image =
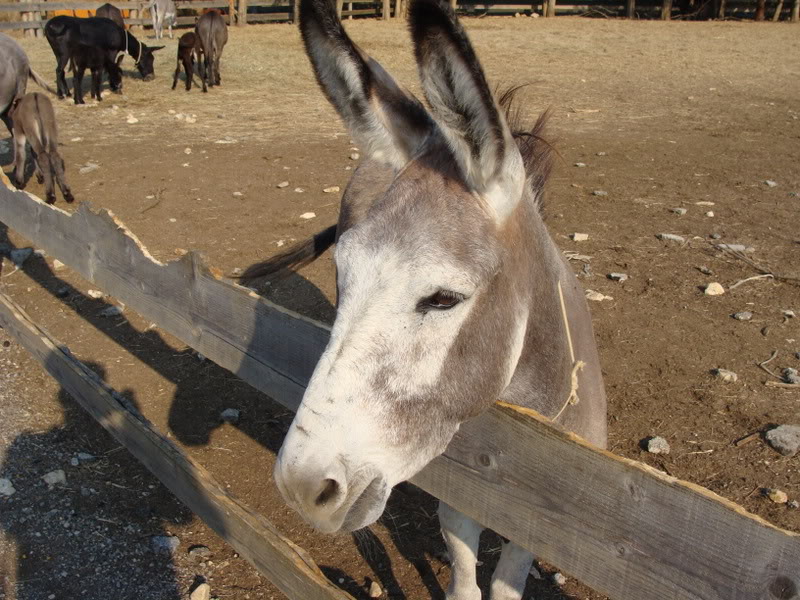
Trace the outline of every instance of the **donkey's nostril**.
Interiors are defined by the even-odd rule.
[[[316,506],[323,506],[330,500],[336,496],[339,489],[339,484],[333,479],[324,479],[322,489],[315,501]]]

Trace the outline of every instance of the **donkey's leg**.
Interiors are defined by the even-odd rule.
[[[180,56],[177,60],[177,64],[173,79],[172,90],[175,90],[178,81],[181,68],[181,59]]]
[[[36,155],[35,160],[44,177],[44,181],[46,200],[47,204],[54,204],[56,200],[53,178],[53,167],[48,153],[42,149],[43,150]]]
[[[65,175],[64,171],[65,171],[63,158],[57,153],[53,151],[52,162],[56,181],[62,193],[62,195],[67,203],[72,203],[74,200],[71,190],[66,181]]]
[[[85,68],[86,67],[82,66],[75,69],[73,73],[73,86],[74,104],[84,104],[83,95],[82,85],[83,77],[85,72]]]
[[[481,600],[481,593],[477,583],[476,571],[477,555],[479,540],[483,527],[475,521],[455,510],[444,502],[440,502],[438,512],[442,532],[450,555],[451,569],[451,578],[446,595],[446,600]]]
[[[23,133],[19,132],[13,137],[14,145],[14,185],[19,189],[24,189],[26,183],[24,177],[26,157],[26,137]]]
[[[500,558],[492,578],[490,600],[521,600],[534,557],[530,552],[511,542],[504,542]]]

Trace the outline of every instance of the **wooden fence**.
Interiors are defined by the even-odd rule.
[[[563,3],[557,5],[556,0],[488,0],[481,2],[451,0],[451,4],[462,14],[471,15],[498,14],[531,14],[535,12],[546,17],[558,14],[597,14],[625,16],[629,18],[644,17],[656,17],[667,21],[675,16],[684,16],[673,5],[673,0],[626,0],[586,0],[580,3]],[[177,0],[177,9],[198,11],[207,8],[217,8],[226,13],[229,24],[245,25],[249,23],[273,21],[296,21],[298,0]],[[40,36],[49,12],[82,10],[93,11],[103,4],[103,0],[54,2],[19,1],[11,3],[0,3],[0,13],[20,13],[20,21],[0,21],[0,30],[23,29],[28,36]],[[702,16],[706,18],[724,18],[731,16],[761,20],[766,19],[766,0],[702,0],[692,5],[690,16]],[[339,15],[351,19],[355,17],[379,17],[390,19],[403,15],[408,0],[336,0]],[[131,28],[151,24],[151,19],[140,17],[149,3],[145,0],[124,0],[113,4],[130,15],[124,19]],[[800,23],[800,0],[791,0],[791,8],[788,0],[774,0],[771,19],[775,22],[781,18]],[[195,24],[196,16],[178,16],[178,26]]]
[[[484,414],[464,424],[444,454],[419,473],[412,482],[615,600],[666,598],[674,600],[797,600],[800,587],[800,534],[781,530],[700,486],[678,480],[648,466],[593,447],[576,436],[560,431],[535,412],[499,403]],[[286,310],[223,278],[194,252],[166,264],[155,261],[129,230],[108,211],[95,211],[85,202],[72,215],[12,187],[0,174],[0,220],[95,285],[288,408],[296,410],[311,373],[328,340],[329,328]],[[349,598],[324,579],[308,557],[266,521],[226,494],[210,476],[130,410],[62,346],[42,331],[8,297],[1,297],[0,323],[39,359],[47,370],[181,499],[292,599]]]

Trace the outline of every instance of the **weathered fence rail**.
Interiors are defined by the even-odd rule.
[[[534,412],[498,404],[483,415],[465,424],[446,452],[411,481],[615,600],[666,598],[677,600],[748,600],[795,599],[800,588],[800,534],[781,530],[701,487],[678,480],[645,465],[594,448],[573,435],[560,431]],[[152,259],[133,234],[108,211],[94,211],[85,203],[71,215],[32,196],[0,185],[0,220],[96,285],[220,365],[289,408],[296,409],[310,375],[328,340],[329,328],[284,309],[227,280],[205,264],[195,252],[165,265]]]

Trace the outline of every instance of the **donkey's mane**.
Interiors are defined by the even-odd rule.
[[[537,209],[542,210],[543,191],[552,169],[554,156],[557,152],[552,144],[546,139],[545,135],[551,111],[547,110],[540,115],[533,126],[526,125],[516,98],[517,94],[525,85],[517,85],[501,91],[497,94],[499,106],[505,113],[506,120],[522,156],[527,177],[536,201]]]

